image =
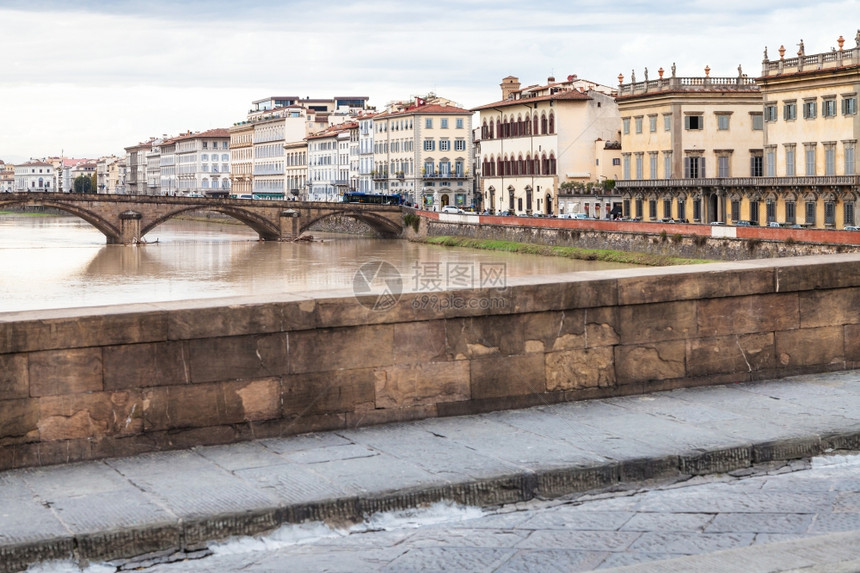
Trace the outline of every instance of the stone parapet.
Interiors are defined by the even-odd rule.
[[[509,281],[504,289],[474,289],[435,293],[437,301],[495,301],[491,304],[427,304],[427,293],[405,293],[388,312],[373,311],[348,293],[165,303],[84,309],[0,314],[0,470],[324,430],[694,386],[770,379],[791,375],[856,368],[859,358],[860,255],[840,255],[665,268],[590,272]]]

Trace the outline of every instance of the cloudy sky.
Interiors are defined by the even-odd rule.
[[[841,33],[851,49],[860,23],[860,0],[819,1],[771,0],[690,0],[682,5],[662,0],[571,0],[567,1],[445,0],[422,2],[379,0],[317,2],[262,0],[250,3],[227,0],[0,0],[2,75],[0,86],[0,159],[10,162],[55,155],[90,158],[123,152],[123,148],[153,136],[229,126],[245,117],[251,101],[274,95],[325,97],[366,94],[378,108],[390,101],[433,91],[470,108],[500,99],[500,79],[513,74],[525,85],[571,74],[613,86],[620,72],[628,79],[633,68],[641,81],[646,66],[652,78],[676,62],[678,76],[702,75],[707,64],[713,76],[735,76],[739,63],[750,77],[759,74],[765,45],[773,60],[781,43],[793,55],[802,37],[808,54],[831,50]]]

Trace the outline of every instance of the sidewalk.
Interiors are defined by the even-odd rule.
[[[455,418],[446,418],[229,445],[0,473],[0,572],[24,570],[29,563],[47,559],[116,560],[147,554],[194,553],[215,539],[260,533],[284,523],[311,519],[338,522],[361,519],[363,515],[446,499],[467,505],[487,506],[607,487],[619,482],[728,471],[762,462],[808,457],[833,449],[860,450],[860,370],[756,383],[693,389],[640,396],[589,401]]]

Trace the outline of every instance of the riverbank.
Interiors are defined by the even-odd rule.
[[[572,259],[630,264],[649,266],[666,266],[700,264],[714,262],[703,259],[684,258],[650,253],[630,252],[607,249],[587,249],[563,246],[554,246],[507,241],[448,236],[437,236],[409,239],[418,242],[434,245],[469,248],[517,253],[560,257]]]

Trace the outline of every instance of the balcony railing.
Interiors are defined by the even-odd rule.
[[[817,187],[840,186],[856,186],[860,184],[860,176],[805,176],[801,177],[756,177],[722,178],[670,179],[620,180],[616,182],[616,188],[668,188],[723,187]]]

